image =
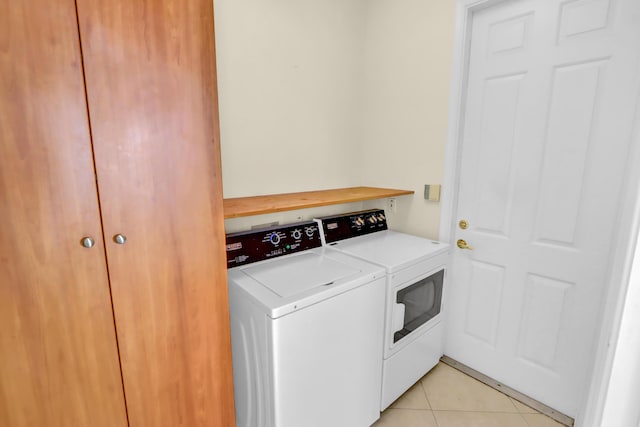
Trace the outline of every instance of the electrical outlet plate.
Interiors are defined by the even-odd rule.
[[[389,199],[388,200],[388,211],[394,213],[396,213],[397,202],[395,198],[391,198]]]

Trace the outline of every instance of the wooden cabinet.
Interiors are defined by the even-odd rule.
[[[135,427],[234,426],[234,413],[225,261],[212,1],[76,0],[20,0],[0,5],[0,425],[16,427],[128,426]],[[83,237],[91,237],[96,245],[87,249],[80,244]],[[115,234],[127,236],[124,244],[115,243]]]
[[[0,13],[0,425],[13,427],[34,426],[127,426],[125,409],[97,196],[77,28],[74,1],[31,1],[5,2]],[[80,245],[80,239],[91,235],[97,244],[89,250]]]

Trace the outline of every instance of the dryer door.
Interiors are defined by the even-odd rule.
[[[405,286],[395,289],[395,303],[393,307],[393,318],[394,326],[393,341],[394,345],[400,341],[412,336],[412,333],[428,323],[438,315],[441,310],[444,273],[444,268],[422,279],[415,282],[409,282]]]

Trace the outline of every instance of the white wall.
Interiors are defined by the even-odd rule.
[[[365,58],[365,77],[363,127],[364,148],[363,181],[369,185],[415,190],[416,196],[409,198],[400,198],[396,215],[387,214],[394,228],[426,237],[438,238],[441,204],[425,201],[423,197],[423,184],[441,184],[444,173],[444,159],[448,119],[447,115],[453,46],[455,1],[402,0],[370,0],[367,7]]]
[[[399,197],[397,213],[389,215],[390,227],[432,238],[438,237],[440,205],[423,201],[422,185],[442,183],[453,33],[455,0],[215,0],[216,34],[224,197],[236,197],[365,185],[416,190],[416,195]],[[225,221],[229,232],[272,221],[289,222],[323,213],[307,210]],[[385,207],[386,200],[360,204],[332,206],[321,212],[336,213],[364,207]]]
[[[364,20],[364,0],[215,0],[215,14],[224,197],[235,197],[324,189],[360,185],[360,170],[354,163],[360,140],[359,108],[362,86],[362,43]]]

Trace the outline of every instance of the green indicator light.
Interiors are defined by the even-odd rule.
[[[288,243],[285,247],[286,251],[287,250],[291,249],[291,247]]]

